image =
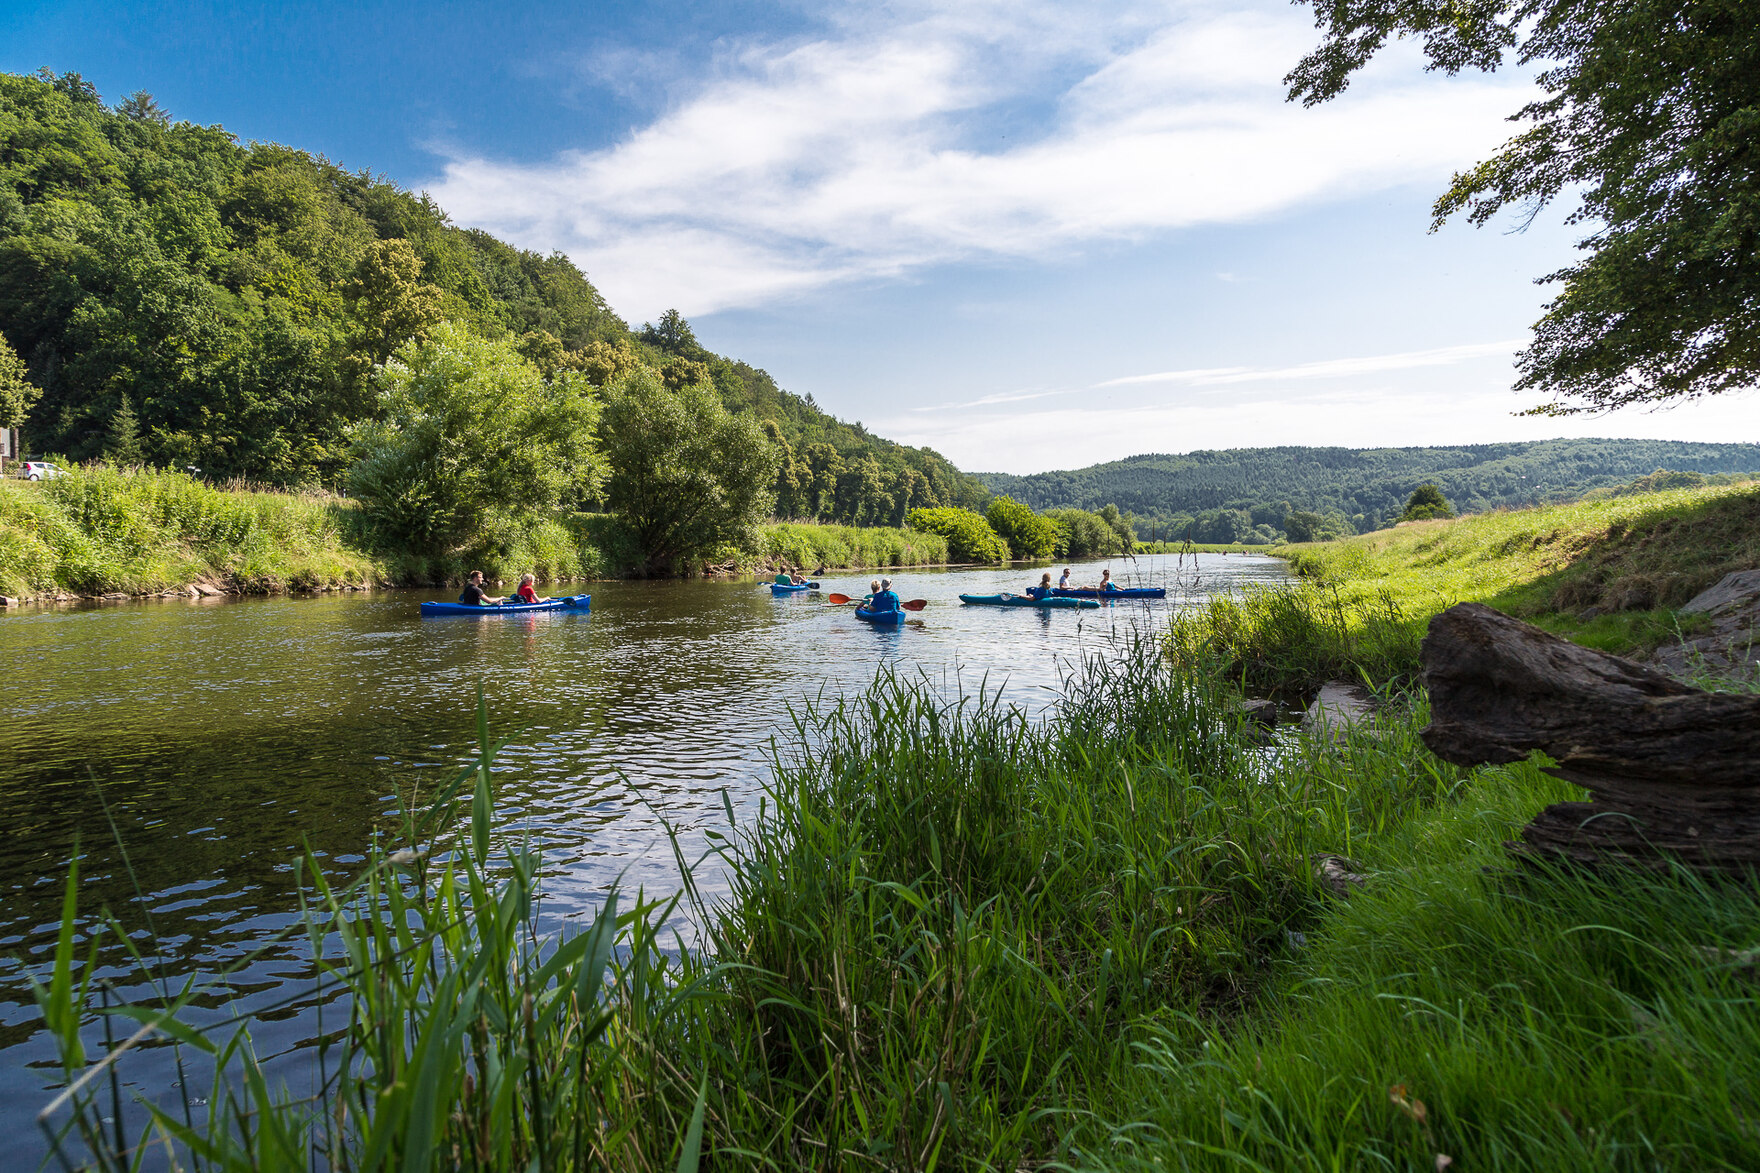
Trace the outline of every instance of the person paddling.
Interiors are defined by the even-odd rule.
[[[882,614],[900,611],[900,601],[897,594],[891,588],[891,579],[883,576],[876,584],[878,588],[869,600],[867,609],[870,614]]]
[[[499,604],[504,600],[500,597],[488,596],[483,588],[483,573],[479,570],[473,570],[467,577],[467,582],[458,599],[461,604],[478,606]]]

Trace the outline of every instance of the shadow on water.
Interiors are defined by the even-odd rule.
[[[11,1167],[42,1153],[31,1118],[55,1075],[25,980],[52,952],[67,864],[79,844],[82,914],[108,909],[173,980],[235,961],[290,923],[297,900],[292,860],[306,844],[341,877],[360,861],[374,836],[391,830],[398,789],[429,783],[473,754],[475,687],[482,680],[497,729],[520,731],[497,759],[504,825],[545,849],[545,916],[554,923],[591,914],[610,883],[670,892],[677,875],[659,820],[679,826],[692,859],[726,821],[723,795],[741,823],[759,799],[772,737],[787,735],[789,709],[814,696],[861,692],[883,666],[926,676],[950,696],[982,680],[1033,712],[1054,701],[1062,670],[1122,629],[1162,623],[1168,610],[1245,582],[1284,578],[1277,560],[1206,555],[1180,565],[1173,557],[1137,558],[1125,580],[1170,586],[1166,604],[1121,603],[1083,612],[960,607],[957,595],[1024,589],[1040,571],[1017,568],[897,574],[899,590],[930,604],[903,628],[875,628],[815,595],[780,599],[750,582],[595,583],[592,611],[421,620],[418,592],[206,602],[167,601],[0,616],[0,661],[8,665],[8,720],[0,730],[0,801],[7,813],[0,848],[0,1048],[5,1048],[0,1164]],[[306,945],[296,942],[239,972],[230,1002],[210,1014],[251,1013],[265,1020],[253,1033],[265,1053],[295,1051],[314,1034]],[[176,1074],[150,1052],[130,1061],[128,1079],[141,1090],[166,1087]],[[863,595],[869,575],[824,576],[824,591]],[[105,975],[132,981],[120,954],[100,958]],[[1097,564],[1077,567],[1077,582],[1098,579]]]

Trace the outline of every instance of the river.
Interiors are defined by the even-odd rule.
[[[545,847],[547,921],[589,916],[610,883],[670,893],[677,872],[659,820],[681,827],[688,850],[701,850],[703,833],[756,808],[772,736],[787,736],[790,705],[864,689],[883,668],[925,676],[949,696],[983,683],[1035,711],[1054,701],[1062,674],[1083,655],[1217,591],[1286,578],[1283,562],[1256,556],[1144,557],[1117,567],[1125,584],[1167,585],[1168,601],[1051,612],[960,606],[958,594],[1019,590],[1037,580],[1038,569],[974,569],[897,573],[900,597],[927,599],[920,626],[877,631],[815,595],[780,600],[749,580],[591,583],[592,612],[420,619],[417,602],[451,593],[395,592],[253,599],[173,600],[6,613],[0,620],[7,717],[0,725],[0,894],[0,1168],[34,1166],[44,1149],[32,1120],[58,1076],[25,979],[51,958],[68,862],[80,845],[82,920],[108,907],[173,980],[241,958],[293,918],[293,859],[306,843],[340,876],[362,861],[374,836],[395,830],[396,792],[433,781],[473,753],[479,681],[496,737],[515,735],[498,759],[498,805],[507,828],[529,832]],[[253,1032],[263,1053],[295,1052],[313,1030],[302,992],[311,976],[302,945],[256,960],[234,979],[231,1011],[261,1016]],[[122,1067],[130,1087],[155,1095],[172,1076],[163,1050],[130,1057]],[[870,575],[822,577],[825,590],[861,595]],[[113,946],[102,971],[143,997]],[[1097,581],[1099,563],[1077,567],[1076,581]]]

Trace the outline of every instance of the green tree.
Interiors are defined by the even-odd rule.
[[[1116,534],[1124,552],[1134,552],[1136,537],[1132,516],[1122,512],[1115,504],[1109,503],[1098,510],[1097,514]]]
[[[1013,557],[1022,559],[1051,557],[1057,545],[1058,530],[1055,522],[1037,514],[1029,507],[1006,496],[998,496],[991,501],[985,513],[985,519],[992,530],[1007,543]]]
[[[1410,521],[1452,518],[1455,514],[1440,489],[1435,484],[1427,483],[1417,487],[1410,496],[1399,518],[1400,521]]]
[[[1534,412],[1564,414],[1748,388],[1760,380],[1760,174],[1755,147],[1760,118],[1760,34],[1751,0],[1312,0],[1325,39],[1286,79],[1292,96],[1312,105],[1336,96],[1389,38],[1419,37],[1434,68],[1496,70],[1511,53],[1521,65],[1537,65],[1541,96],[1512,116],[1526,127],[1489,159],[1459,175],[1434,207],[1437,224],[1459,211],[1481,225],[1509,206],[1528,216],[1567,192],[1581,200],[1570,221],[1595,226],[1582,244],[1586,258],[1544,279],[1563,283],[1519,361],[1518,385],[1553,397]]]
[[[125,392],[121,397],[119,407],[112,417],[108,440],[104,452],[105,458],[113,465],[124,468],[146,464],[146,455],[140,440],[138,422],[129,397]]]
[[[354,315],[359,327],[357,345],[364,356],[375,363],[383,362],[403,343],[420,339],[443,319],[442,290],[422,279],[423,263],[409,240],[395,239],[375,241],[359,262],[350,290]]]
[[[593,440],[600,409],[583,377],[565,374],[547,385],[508,341],[487,341],[452,323],[442,323],[423,341],[406,343],[375,376],[378,416],[351,430],[356,463],[348,471],[348,486],[384,543],[423,552],[443,553],[471,547],[494,528],[535,523],[565,501],[598,495],[607,467]]]
[[[26,366],[9,344],[4,335],[0,335],[0,427],[12,428],[21,426],[43,393],[28,379]]]
[[[950,557],[958,562],[997,563],[1009,558],[1009,545],[993,530],[983,516],[973,511],[957,507],[936,507],[913,510],[906,518],[907,526],[918,532],[937,534],[946,538]]]
[[[673,574],[722,543],[747,541],[751,530],[770,510],[779,454],[752,418],[730,414],[713,391],[701,385],[670,390],[650,368],[624,375],[607,392],[599,433],[611,472],[605,501],[629,528],[642,554],[641,574]]]
[[[688,323],[677,309],[669,309],[662,314],[658,323],[645,323],[639,335],[641,340],[671,354],[688,358],[698,357],[702,349]]]

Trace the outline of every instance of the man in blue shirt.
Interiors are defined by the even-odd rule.
[[[900,602],[898,596],[891,588],[891,579],[883,576],[880,580],[880,590],[873,595],[868,605],[869,614],[877,614],[895,612],[900,609]]]

